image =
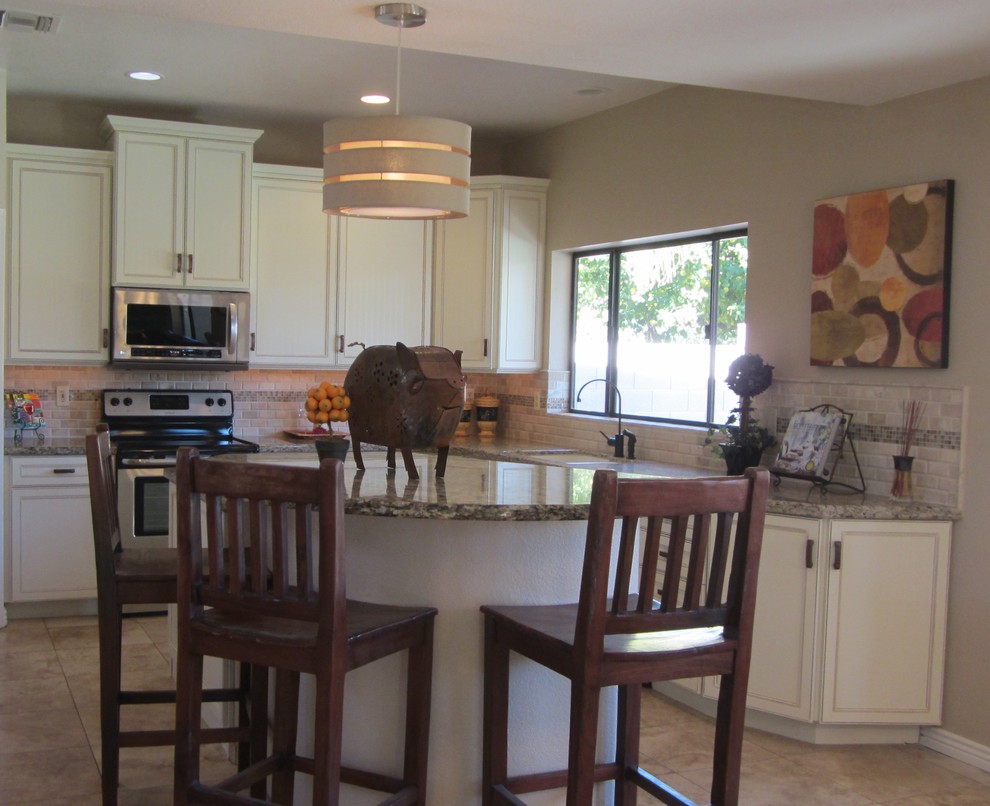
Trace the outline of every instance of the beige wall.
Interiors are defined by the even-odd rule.
[[[954,530],[944,729],[990,747],[990,702],[984,644],[990,639],[990,540],[983,525],[990,522],[990,500],[978,458],[990,454],[990,430],[981,426],[990,405],[990,363],[986,361],[985,300],[990,294],[986,257],[990,206],[990,78],[869,108],[862,108],[696,88],[681,87],[516,144],[503,155],[505,172],[550,177],[548,240],[551,251],[747,221],[751,238],[748,305],[749,347],[777,366],[776,378],[810,382],[954,386],[967,389],[968,401],[962,428],[964,443],[960,503],[964,517]],[[952,272],[950,366],[947,370],[881,370],[809,367],[809,297],[813,201],[847,193],[943,178],[957,180]],[[549,299],[551,368],[565,368],[569,261],[556,254]]]

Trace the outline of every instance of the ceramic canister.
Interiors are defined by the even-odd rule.
[[[496,397],[486,395],[475,398],[475,407],[478,430],[478,436],[481,438],[494,438],[497,426],[499,401]]]

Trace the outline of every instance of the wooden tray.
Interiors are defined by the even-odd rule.
[[[347,438],[345,434],[326,431],[314,431],[310,429],[288,429],[283,431],[283,434],[296,439],[307,439],[330,438],[342,439]]]

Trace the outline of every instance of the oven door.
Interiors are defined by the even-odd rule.
[[[170,510],[169,499],[169,482],[165,475],[165,467],[137,467],[119,466],[117,473],[119,514],[122,546],[126,548],[144,548],[167,547],[169,540]]]

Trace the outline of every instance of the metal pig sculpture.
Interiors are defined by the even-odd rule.
[[[419,478],[412,456],[412,448],[437,448],[436,477],[444,476],[449,445],[461,416],[465,395],[465,378],[461,369],[461,351],[453,352],[443,347],[429,346],[408,347],[400,342],[394,346],[382,345],[367,347],[355,359],[346,375],[345,386],[351,399],[349,426],[355,463],[360,470],[365,469],[360,448],[361,442],[386,446],[388,450],[388,467],[395,468],[395,449],[400,449],[409,478]]]

